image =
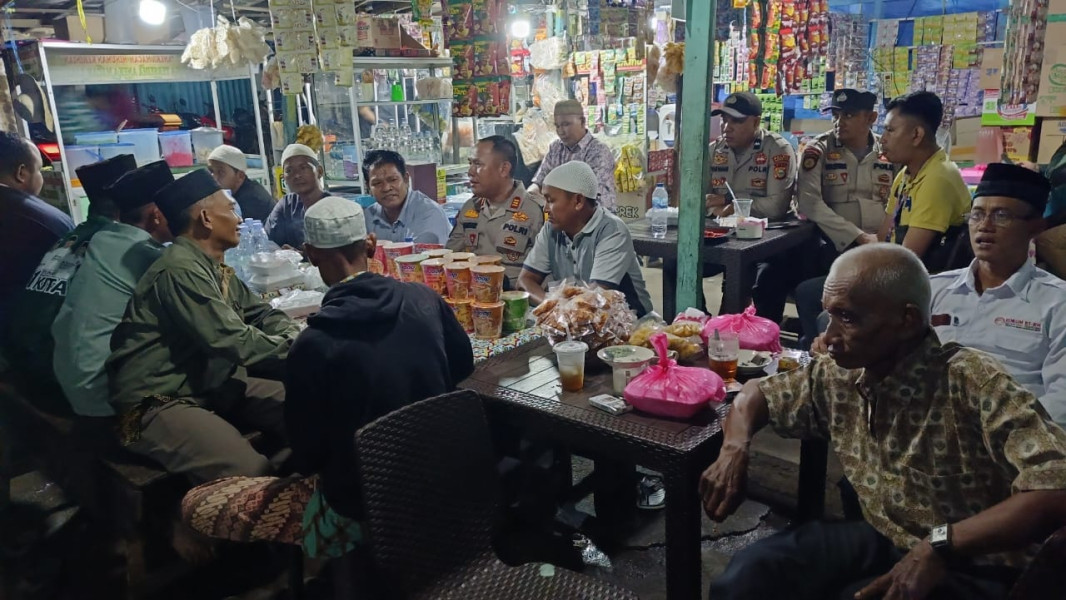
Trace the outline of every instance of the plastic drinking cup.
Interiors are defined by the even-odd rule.
[[[582,390],[584,381],[585,357],[588,347],[586,343],[578,341],[564,341],[556,344],[553,349],[556,355],[562,390],[569,392],[576,392]]]

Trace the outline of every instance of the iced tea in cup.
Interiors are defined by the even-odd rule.
[[[576,392],[582,390],[584,381],[585,357],[588,347],[586,343],[578,341],[566,341],[555,344],[553,349],[556,355],[562,388],[566,392]]]
[[[753,199],[735,198],[733,202],[736,218],[741,219],[750,217],[751,208],[753,203]]]
[[[716,329],[708,340],[708,357],[710,369],[716,373],[725,381],[735,380],[736,376],[739,351],[739,340],[735,333]]]

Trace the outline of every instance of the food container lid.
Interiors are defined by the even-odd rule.
[[[553,350],[557,353],[567,354],[584,353],[588,351],[588,346],[585,342],[579,341],[563,341],[554,345]]]
[[[505,301],[520,300],[529,298],[529,292],[523,291],[511,290],[513,291],[506,291],[501,293],[501,300]]]
[[[600,359],[612,366],[618,366],[633,365],[650,362],[655,357],[655,353],[650,349],[644,347],[632,345],[618,345],[604,348],[599,351],[597,355]]]

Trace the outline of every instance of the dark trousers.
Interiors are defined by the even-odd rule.
[[[779,533],[753,544],[737,553],[721,576],[715,579],[710,586],[710,600],[748,600],[778,598],[797,600],[853,599],[855,593],[892,568],[906,554],[864,521],[828,522],[815,521]],[[983,566],[950,571],[944,581],[933,592],[927,600],[1000,600],[1005,599],[1018,574],[1016,569]]]

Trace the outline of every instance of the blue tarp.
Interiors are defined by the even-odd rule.
[[[1008,4],[1007,0],[871,0],[859,2],[844,0],[830,0],[829,5],[831,12],[854,14],[861,14],[871,19],[898,19],[979,11],[987,11],[1007,8]]]

